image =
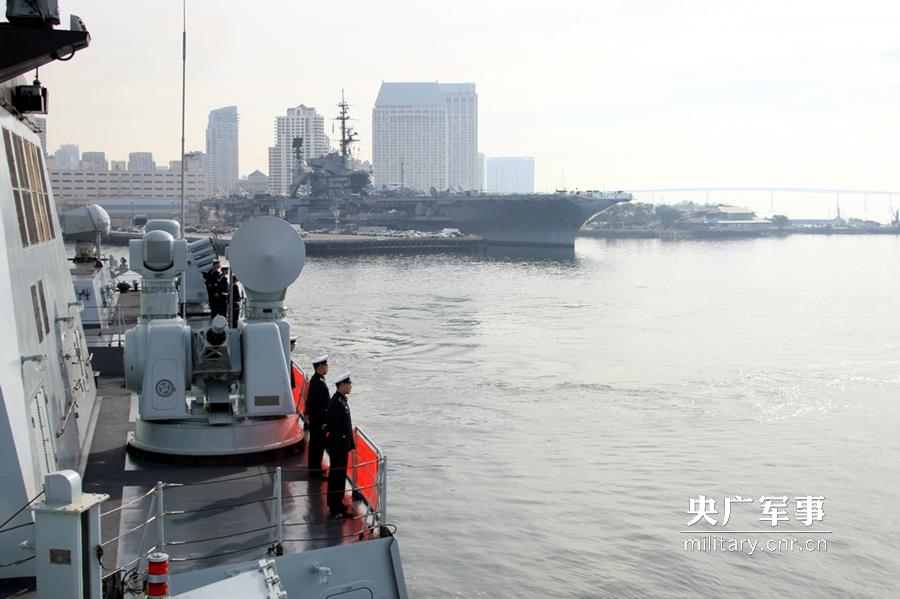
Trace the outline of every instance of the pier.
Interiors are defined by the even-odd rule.
[[[486,253],[486,242],[480,237],[392,237],[322,234],[311,234],[304,238],[306,255],[317,257],[356,255],[448,253],[481,254]],[[142,238],[143,232],[131,232],[113,231],[104,240],[104,244],[117,245],[127,245],[129,240]],[[223,254],[230,241],[230,235],[213,236],[195,235],[186,235],[189,241],[210,237],[217,252]]]

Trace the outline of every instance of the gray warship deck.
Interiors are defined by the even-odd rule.
[[[276,543],[274,472],[276,467],[282,467],[283,550],[286,554],[356,541],[371,525],[360,510],[357,518],[336,520],[329,517],[325,499],[326,482],[307,476],[305,443],[280,453],[187,461],[139,453],[127,448],[129,433],[133,432],[136,411],[131,394],[123,386],[120,377],[100,378],[98,389],[102,403],[83,483],[84,491],[109,494],[110,498],[103,510],[104,567],[110,570],[128,567],[151,547],[159,545],[159,520],[153,520],[142,526],[158,512],[148,494],[159,481],[183,486],[166,487],[164,491],[165,551],[172,557],[172,571],[176,572],[253,559],[273,552]]]

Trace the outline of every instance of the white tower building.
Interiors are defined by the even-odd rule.
[[[448,122],[447,130],[448,142],[448,186],[464,190],[479,190],[477,157],[478,139],[478,106],[474,83],[457,83],[455,84],[439,84],[446,105]]]
[[[207,180],[209,187],[209,194],[227,194],[235,190],[239,177],[239,116],[236,106],[229,106],[210,111],[206,132]]]
[[[154,172],[156,169],[156,165],[151,152],[131,152],[128,156],[128,171],[133,172]]]
[[[444,84],[433,82],[387,82],[382,84],[373,112],[373,147],[374,181],[376,185],[402,185],[423,191],[433,188],[441,190],[451,187],[472,190],[478,189],[477,142],[477,96],[474,83]]]
[[[329,143],[324,131],[324,117],[318,114],[314,108],[301,105],[294,108],[289,108],[286,115],[276,117],[275,128],[275,145],[269,148],[269,191],[274,194],[286,195],[291,187],[294,161],[293,140],[302,137],[302,157],[306,159],[322,156],[329,151]]]
[[[80,153],[78,145],[68,144],[64,144],[54,153],[56,169],[74,170],[79,168],[80,164]]]

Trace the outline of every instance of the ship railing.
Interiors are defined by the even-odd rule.
[[[108,326],[111,332],[108,344],[111,348],[114,342],[118,347],[122,347],[124,342],[125,335],[128,327],[126,323],[122,307],[117,303],[111,316],[108,323]]]
[[[173,564],[222,558],[243,553],[243,559],[252,559],[250,551],[259,550],[259,557],[283,554],[285,543],[343,543],[391,535],[393,527],[386,520],[386,456],[380,447],[360,428],[354,430],[356,450],[351,453],[347,473],[354,499],[365,508],[352,517],[343,518],[343,522],[353,522],[350,532],[338,534],[325,534],[302,537],[292,535],[290,531],[335,522],[332,518],[311,518],[295,522],[284,519],[284,504],[299,499],[325,498],[327,491],[285,494],[283,480],[284,472],[306,472],[306,468],[277,468],[249,474],[192,483],[158,483],[141,495],[101,514],[101,520],[118,512],[142,509],[146,505],[145,517],[116,536],[102,541],[98,549],[107,578],[121,573],[126,579],[135,577],[150,554],[158,551],[177,553],[178,548],[216,541],[229,541],[229,550],[202,555],[171,555],[170,560]],[[249,529],[209,535],[201,538],[171,538],[171,519],[204,513],[226,522],[228,513],[252,505],[263,505],[271,516],[266,524]],[[188,509],[172,509],[178,505],[176,494],[180,488],[229,483],[254,479],[270,479],[270,494],[260,498]],[[128,562],[109,568],[103,558],[104,550],[140,533],[136,556]],[[260,543],[260,534],[268,534],[268,539]]]
[[[360,489],[359,496],[373,514],[379,514],[381,522],[386,522],[387,492],[387,464],[386,457],[382,449],[359,427],[355,427],[354,431],[355,451],[353,451],[348,469],[348,477],[353,488]]]

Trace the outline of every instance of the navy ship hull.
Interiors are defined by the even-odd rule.
[[[381,226],[399,230],[439,231],[445,228],[458,229],[463,235],[477,235],[492,245],[574,248],[574,241],[580,228],[594,216],[616,204],[631,199],[623,194],[605,194],[602,198],[568,194],[512,194],[508,195],[448,195],[399,197],[379,196],[360,196],[336,201],[339,226],[374,227]]]

